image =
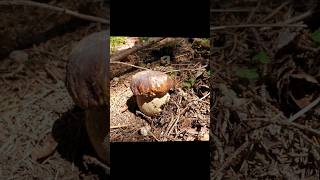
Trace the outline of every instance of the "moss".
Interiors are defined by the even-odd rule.
[[[110,36],[110,43],[111,53],[113,53],[116,49],[116,47],[120,46],[124,44],[125,44],[127,38],[125,37],[112,36],[111,38]]]

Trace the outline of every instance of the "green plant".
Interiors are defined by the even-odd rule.
[[[121,45],[125,44],[127,38],[126,37],[112,36],[110,38],[110,42],[111,52],[114,52],[116,47],[117,47]]]
[[[174,71],[172,67],[169,67],[168,71],[168,75],[171,77],[173,77],[177,75],[177,71]]]
[[[194,85],[196,81],[196,79],[192,77],[190,77],[190,78],[186,80],[182,83],[182,87],[185,88],[189,89],[194,86]]]
[[[206,72],[209,77],[211,77],[213,74],[213,70],[209,69],[211,70],[209,70]]]
[[[312,40],[317,43],[320,43],[320,28],[316,30],[311,34],[311,36]]]
[[[210,39],[208,38],[202,38],[202,39],[204,43],[209,45],[210,43]]]
[[[238,77],[247,79],[251,80],[255,80],[259,78],[259,74],[257,73],[257,69],[253,68],[240,68],[236,70],[236,76],[238,76]]]
[[[270,60],[268,55],[263,51],[260,52],[253,57],[253,60],[258,61],[263,64],[267,64],[270,63]]]

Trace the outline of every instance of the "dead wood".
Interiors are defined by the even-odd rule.
[[[112,63],[116,61],[119,61],[123,59],[129,55],[134,53],[145,48],[149,47],[153,44],[158,42],[166,38],[154,38],[150,40],[141,44],[136,45],[133,47],[129,49],[121,51],[113,55],[110,60],[110,63]]]

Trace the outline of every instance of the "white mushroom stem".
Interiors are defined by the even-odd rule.
[[[152,97],[140,96],[136,96],[137,102],[139,108],[144,114],[149,116],[153,116],[161,112],[162,110],[162,106],[168,102],[169,102],[170,97],[169,93],[166,93],[166,94],[160,97]]]

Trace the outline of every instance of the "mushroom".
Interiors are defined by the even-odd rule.
[[[89,139],[98,156],[101,161],[108,165],[110,164],[109,126],[109,70],[109,38],[110,34],[108,29],[107,31],[96,32],[82,39],[72,50],[67,68],[66,83],[67,89],[75,104],[86,110],[85,111],[85,125]]]
[[[170,99],[169,90],[174,87],[174,80],[172,79],[166,74],[162,72],[158,71],[146,70],[147,71],[142,71],[135,74],[132,78],[131,82],[130,87],[133,93],[136,97],[136,100],[139,108],[145,115],[150,116],[154,116],[161,112],[163,105],[167,103]]]

